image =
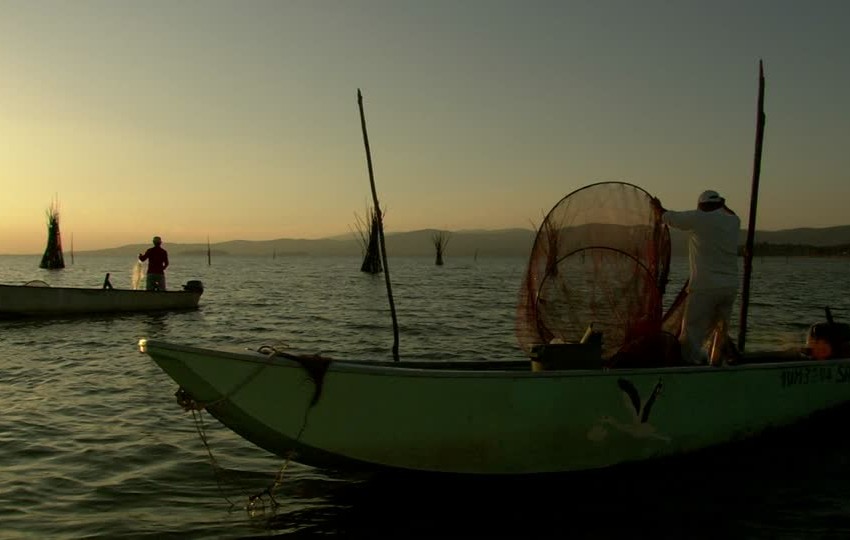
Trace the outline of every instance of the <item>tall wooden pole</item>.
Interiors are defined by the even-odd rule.
[[[740,326],[738,340],[738,347],[740,352],[744,351],[746,339],[748,306],[749,302],[750,284],[752,269],[752,262],[760,172],[762,153],[764,128],[766,119],[764,111],[764,89],[765,83],[762,60],[759,60],[759,81],[757,111],[757,124],[751,193],[747,236],[744,251],[744,274],[740,315],[739,320]]]
[[[362,93],[358,88],[357,95],[358,103],[360,114],[362,131],[364,140],[369,175],[375,213],[384,273],[392,319],[394,340],[393,347],[393,357],[396,362],[399,361],[399,332],[391,285],[389,269],[387,259],[382,221],[382,212],[379,204],[375,185],[371,155],[363,107]]]

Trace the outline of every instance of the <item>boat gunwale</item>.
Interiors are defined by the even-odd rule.
[[[828,366],[850,363],[850,358],[838,358],[826,360],[808,359],[752,362],[720,367],[704,366],[684,366],[608,369],[570,369],[543,371],[532,371],[530,360],[465,361],[419,361],[341,360],[329,357],[323,357],[330,362],[328,372],[356,373],[372,375],[416,377],[446,377],[555,378],[575,378],[648,375],[685,375],[710,373],[721,374],[791,369],[801,367]],[[238,350],[214,349],[155,340],[142,339],[139,344],[140,350],[152,357],[150,348],[157,350],[227,358],[253,363],[275,365],[282,367],[303,368],[295,353],[286,353],[292,356],[267,354],[251,349]],[[500,367],[508,364],[517,368],[511,369]],[[311,355],[303,355],[305,360],[311,360]],[[522,365],[528,365],[527,370],[522,369]],[[775,355],[787,354],[786,350]],[[770,353],[760,353],[764,356]]]
[[[194,290],[164,290],[150,291],[143,289],[127,289],[114,287],[113,289],[93,287],[74,287],[54,286],[50,285],[46,286],[32,286],[24,284],[17,285],[11,284],[0,284],[1,288],[12,288],[16,289],[25,288],[35,290],[43,290],[58,291],[62,290],[81,291],[88,291],[97,293],[101,292],[105,294],[141,293],[162,295],[163,294],[202,295],[204,291]]]
[[[197,310],[204,290],[181,290],[149,291],[141,289],[82,287],[40,286],[0,284],[0,320],[54,319],[131,314]],[[72,303],[83,303],[84,307],[67,307]],[[143,307],[136,306],[127,307],[126,303],[138,304]],[[93,307],[88,302],[95,302],[97,306]]]

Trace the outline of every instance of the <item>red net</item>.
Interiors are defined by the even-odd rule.
[[[624,182],[601,182],[576,190],[559,201],[546,216],[537,233],[520,293],[517,314],[517,335],[520,346],[528,353],[533,346],[559,340],[565,342],[578,342],[589,326],[602,333],[603,358],[610,359],[621,352],[641,349],[641,344],[651,343],[653,349],[667,349],[678,332],[677,322],[681,320],[681,309],[672,309],[669,318],[662,315],[662,300],[669,272],[670,254],[669,231],[652,207],[650,194],[638,187]]]

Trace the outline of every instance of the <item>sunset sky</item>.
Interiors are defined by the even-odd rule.
[[[717,189],[747,223],[753,160],[759,58],[765,63],[767,120],[757,227],[768,230],[850,224],[850,2],[817,0],[676,1],[468,0],[196,0],[94,1],[0,0],[0,253],[41,253],[46,245],[46,210],[58,199],[63,242],[79,251],[146,242],[155,234],[168,243],[322,237],[349,233],[372,202],[356,95],[362,89],[378,192],[388,233],[430,228],[451,230],[532,227],[564,194],[595,181],[622,180],[641,185],[672,209],[693,208],[700,190]]]

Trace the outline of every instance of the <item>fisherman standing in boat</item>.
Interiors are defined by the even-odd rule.
[[[148,266],[146,276],[146,290],[151,291],[166,291],[165,269],[169,266],[168,254],[166,250],[161,247],[162,241],[158,235],[153,238],[153,247],[147,249],[144,254],[139,254],[138,259],[143,262],[148,260]]]
[[[727,338],[732,309],[739,287],[737,247],[741,221],[725,204],[725,199],[714,190],[706,190],[699,197],[697,210],[681,211],[667,211],[657,198],[653,198],[653,205],[668,226],[689,232],[689,276],[687,300],[683,316],[680,340],[682,344],[682,355],[685,361],[691,364],[706,364],[709,360],[713,366],[720,363],[719,352],[733,344]],[[703,345],[711,339],[712,354],[710,359]]]

